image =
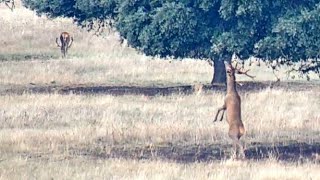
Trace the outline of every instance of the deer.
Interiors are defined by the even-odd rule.
[[[196,84],[192,86],[192,89],[195,94],[198,95],[202,94],[205,88],[203,84]]]
[[[12,12],[15,7],[15,5],[14,0],[1,0],[0,2],[4,2],[7,7],[8,7]],[[11,7],[10,5],[11,3]]]
[[[73,37],[67,32],[62,32],[59,38],[60,39],[60,43],[59,45],[58,38],[56,38],[56,43],[58,47],[62,47],[61,48],[62,57],[66,57],[66,55],[73,42]]]
[[[245,71],[241,70],[242,69],[237,68],[238,63],[237,62],[234,68],[231,63],[225,62],[226,71],[227,77],[227,92],[224,100],[224,104],[219,108],[216,114],[213,122],[216,122],[220,113],[222,112],[222,115],[220,117],[220,121],[222,121],[224,116],[225,110],[227,115],[226,119],[229,125],[229,130],[228,134],[231,139],[232,139],[233,143],[234,153],[233,153],[237,158],[237,147],[239,147],[239,149],[238,154],[242,156],[242,158],[245,158],[244,147],[239,139],[245,134],[245,130],[244,125],[242,121],[241,114],[241,99],[237,91],[236,84],[237,84],[236,80],[235,73],[239,74],[243,74],[253,79],[255,77],[247,74],[249,70]]]

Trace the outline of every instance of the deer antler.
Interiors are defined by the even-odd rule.
[[[243,74],[253,79],[256,77],[248,74],[246,73],[249,71],[251,70],[249,69],[245,71],[244,71],[240,69],[244,69],[243,66],[240,68],[238,68],[238,63],[239,65],[238,61],[235,61],[234,59],[235,65],[234,67],[231,63],[231,68],[233,69],[235,73],[239,74]]]
[[[238,74],[243,74],[251,78],[252,79],[256,78],[255,77],[255,76],[250,75],[247,73],[251,70],[249,69],[245,71],[241,71],[243,70],[237,69],[235,66],[235,72]],[[237,65],[237,64],[236,63],[236,65]]]

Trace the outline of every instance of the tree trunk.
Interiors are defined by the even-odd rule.
[[[226,72],[225,65],[223,59],[218,59],[214,61],[213,68],[213,78],[211,82],[211,84],[216,83],[226,83]]]

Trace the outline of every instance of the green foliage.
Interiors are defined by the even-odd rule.
[[[76,2],[74,8],[78,10],[79,14],[74,14],[77,19],[77,21],[83,22],[84,21],[91,21],[97,19],[103,20],[106,19],[114,18],[116,14],[114,11],[117,7],[117,1],[115,0],[76,0]]]
[[[173,3],[165,3],[162,7],[158,8],[154,12],[150,14],[148,24],[144,26],[138,39],[141,43],[141,50],[148,55],[159,55],[163,57],[170,55],[174,57],[204,57],[209,55],[210,49],[210,45],[209,41],[202,41],[209,38],[205,33],[208,31],[197,19],[198,14],[190,8],[186,7],[181,3]]]
[[[210,58],[212,55],[210,47],[211,47],[211,36],[215,29],[213,25],[219,22],[216,18],[219,18],[217,10],[216,11],[212,11],[214,1],[193,1],[189,0],[179,1],[162,1],[158,0],[148,1],[130,1],[126,0],[121,2],[118,17],[116,20],[115,26],[122,36],[128,40],[129,44],[148,55],[164,57],[169,56],[177,58],[189,57],[196,58]]]
[[[74,8],[75,2],[74,0],[22,0],[23,4],[28,8],[33,9],[31,10],[36,10],[38,14],[44,14],[50,17],[74,17],[75,13],[76,15],[78,11]]]
[[[84,21],[90,22],[99,19],[101,20],[113,18],[115,17],[116,13],[115,11],[117,7],[117,0],[21,0],[26,7],[36,11],[39,14],[44,14],[51,18],[60,17],[67,17],[72,18],[81,25]]]
[[[320,3],[318,3],[313,10],[309,10],[303,9],[296,15],[291,15],[287,14],[279,19],[278,23],[273,27],[272,31],[268,37],[263,39],[256,45],[257,53],[263,57],[269,57],[270,59],[274,59],[280,57],[290,59],[294,61],[298,61],[302,59],[315,58],[319,58],[320,32],[320,15],[319,17],[320,9]]]

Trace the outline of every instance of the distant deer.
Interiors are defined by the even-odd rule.
[[[225,111],[227,111],[227,118],[226,118],[229,125],[229,131],[228,133],[229,137],[233,140],[234,152],[236,157],[237,155],[237,145],[239,148],[239,150],[243,158],[245,158],[244,149],[244,148],[240,141],[241,136],[243,136],[245,132],[245,130],[241,117],[241,99],[237,91],[236,86],[236,82],[235,73],[240,74],[244,74],[251,78],[255,78],[246,73],[250,70],[244,71],[239,70],[241,69],[237,69],[237,65],[238,63],[237,62],[234,68],[230,63],[225,63],[227,75],[227,93],[222,107],[218,109],[215,118],[213,122],[217,121],[218,116],[222,110],[222,114],[220,118],[220,121],[222,121],[224,114]]]
[[[203,94],[202,93],[204,89],[204,85],[202,84],[196,84],[192,86],[193,92],[197,95]]]
[[[0,0],[0,4],[2,2],[4,2],[7,7],[12,11],[14,11],[12,10],[16,7],[15,6],[14,0]],[[11,3],[11,7],[10,5]]]
[[[71,35],[67,32],[62,32],[60,36],[60,43],[59,45],[58,38],[56,38],[56,42],[58,47],[61,47],[61,52],[63,57],[66,57],[66,55],[68,51],[68,50],[71,46],[73,42],[73,37],[71,37]]]

